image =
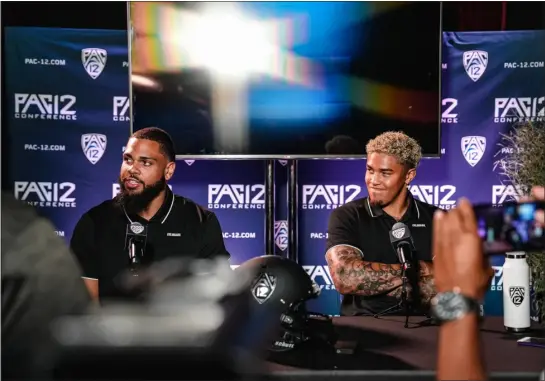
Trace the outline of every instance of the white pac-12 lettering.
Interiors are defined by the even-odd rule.
[[[112,198],[114,198],[119,194],[121,186],[117,183],[113,183],[115,184],[112,184]],[[168,184],[170,185],[168,185],[171,190],[173,190],[172,185]]]
[[[493,185],[492,188],[492,204],[501,204],[505,202],[514,201],[518,201],[522,194],[522,189],[513,185]]]
[[[208,204],[265,204],[265,186],[261,184],[246,185],[240,184],[209,184],[208,189]],[[228,199],[224,199],[225,196]]]
[[[452,199],[456,191],[456,187],[451,185],[432,186],[430,185],[413,185],[408,188],[413,196],[421,201],[432,205],[441,206],[448,206],[455,205],[456,201]]]
[[[319,204],[323,203],[329,205],[341,205],[353,201],[361,192],[361,187],[357,185],[302,185],[302,203],[305,205]],[[324,200],[321,202],[317,201],[318,196]]]
[[[458,100],[454,98],[446,98],[442,100],[442,106],[444,107],[441,118],[442,118],[441,122],[444,123],[458,123],[458,113],[454,113],[453,111],[455,110],[458,105]]]
[[[330,290],[335,290],[335,288],[331,277],[330,270],[328,266],[302,266],[305,271],[309,274],[310,278],[319,285],[321,289]]]
[[[76,188],[74,183],[66,182],[61,183],[43,182],[38,182],[16,181],[14,185],[14,194],[16,198],[23,201],[27,200],[34,194],[40,202],[50,202],[71,203],[75,201],[75,197],[70,197]]]
[[[520,97],[516,98],[495,98],[495,105],[494,118],[503,118],[511,116],[526,118],[529,118],[539,116],[545,116],[545,97],[538,97],[534,98],[528,97]]]
[[[490,290],[493,291],[502,291],[503,287],[503,266],[491,266],[494,272],[494,275],[491,280],[490,286]]]
[[[40,94],[29,94],[15,93],[15,114],[25,114],[34,113],[37,111],[29,110],[31,107],[35,107],[40,114],[47,115],[75,115],[76,111],[71,108],[76,102],[76,97],[72,95],[62,95]]]
[[[128,110],[130,105],[129,98],[124,96],[113,96],[113,121],[128,121],[131,119],[127,115]]]

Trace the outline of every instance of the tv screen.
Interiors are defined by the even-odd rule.
[[[152,126],[166,130],[174,140],[179,158],[306,158],[361,157],[365,155],[365,143],[384,131],[402,131],[418,140],[426,156],[439,156],[440,149],[441,2],[255,2],[233,3],[135,2],[130,4],[131,44],[132,131]]]

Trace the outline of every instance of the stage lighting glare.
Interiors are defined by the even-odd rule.
[[[217,12],[204,14],[199,19],[187,26],[189,30],[184,31],[186,48],[193,61],[219,74],[237,77],[244,77],[257,73],[267,73],[271,63],[273,54],[275,50],[269,38],[266,26],[261,22],[249,19],[235,11],[231,10],[221,13]]]

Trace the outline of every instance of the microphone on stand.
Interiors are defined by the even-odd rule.
[[[394,224],[390,232],[390,240],[393,247],[396,252],[398,259],[402,266],[402,293],[401,297],[405,310],[406,317],[405,322],[405,328],[407,328],[412,301],[415,305],[420,305],[420,292],[417,277],[418,268],[414,269],[416,262],[414,261],[413,254],[415,247],[409,229],[404,223],[399,222]],[[409,283],[412,289],[411,298],[409,298],[407,287],[407,283]]]
[[[133,273],[133,275],[138,276],[138,270],[141,265],[144,258],[147,238],[147,227],[138,222],[132,222],[127,225],[126,232],[125,247],[128,253],[128,258],[130,269]]]
[[[392,228],[390,232],[390,239],[393,247],[396,252],[399,261],[405,269],[409,269],[413,267],[413,259],[414,243],[411,236],[409,229],[404,223],[398,222]]]

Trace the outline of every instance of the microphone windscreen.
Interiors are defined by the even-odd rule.
[[[394,224],[390,232],[390,239],[392,243],[393,243],[406,240],[411,238],[411,235],[408,227],[404,223],[398,222]]]

